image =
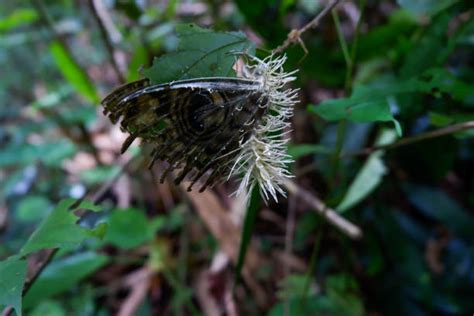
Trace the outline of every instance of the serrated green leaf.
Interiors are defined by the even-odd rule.
[[[34,306],[42,300],[70,289],[80,281],[104,265],[108,262],[108,257],[92,252],[86,252],[77,254],[51,262],[42,273],[40,277],[31,287],[24,299],[24,307],[27,308]]]
[[[101,208],[88,201],[84,201],[78,205],[74,204],[78,202],[73,199],[67,199],[61,201],[58,205],[32,234],[20,252],[21,255],[25,255],[43,249],[49,248],[68,247],[75,246],[87,238],[94,234],[94,230],[83,228],[76,224],[78,218],[74,213],[75,210],[80,209],[89,209],[95,211],[99,211]]]
[[[0,306],[12,306],[18,316],[22,316],[22,295],[27,269],[27,264],[26,260],[19,260],[16,258],[11,258],[0,262]]]
[[[59,42],[55,41],[50,46],[50,50],[56,64],[58,68],[63,75],[76,90],[90,102],[95,104],[99,102],[99,97],[96,90],[94,85],[87,74],[76,61],[69,51],[65,49],[63,45]]]
[[[176,27],[176,31],[179,38],[178,50],[154,59],[153,65],[149,68],[144,70],[143,74],[156,84],[169,82],[177,80],[204,77],[225,77],[234,76],[232,68],[235,61],[235,52],[247,52],[252,53],[254,49],[253,45],[242,32],[215,32],[201,28],[193,24],[183,24]]]

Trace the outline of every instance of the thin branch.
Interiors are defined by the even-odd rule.
[[[281,53],[285,50],[290,46],[297,43],[301,44],[304,50],[307,51],[301,39],[301,35],[308,30],[314,28],[318,26],[322,18],[336,6],[342,0],[335,0],[326,7],[312,20],[301,28],[299,29],[294,29],[287,35],[287,39],[283,43],[283,44],[274,49],[271,53],[277,54]]]
[[[412,144],[418,142],[430,139],[448,135],[457,133],[466,130],[474,128],[474,121],[468,121],[461,123],[452,125],[447,127],[424,133],[415,136],[404,138],[394,143],[377,146],[366,148],[360,151],[351,153],[343,154],[342,157],[351,157],[355,156],[368,155],[375,151],[380,150],[388,150]]]
[[[331,224],[336,227],[342,232],[354,239],[360,239],[362,236],[362,232],[360,228],[347,220],[341,216],[335,211],[327,206],[319,199],[304,189],[300,187],[291,180],[285,180],[284,184],[288,191],[298,197],[307,204],[311,206],[318,213],[322,216]]]
[[[89,5],[91,9],[93,15],[99,27],[102,38],[104,42],[112,65],[118,79],[121,83],[125,83],[125,79],[118,62],[117,53],[114,48],[114,44],[117,44],[121,39],[121,35],[115,27],[110,16],[107,11],[102,1],[94,0],[89,0]]]

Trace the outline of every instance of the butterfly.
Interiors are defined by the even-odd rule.
[[[121,86],[108,95],[102,102],[104,112],[114,124],[120,121],[121,129],[129,134],[120,151],[125,152],[136,138],[141,138],[143,142],[151,144],[153,148],[149,169],[158,160],[165,161],[168,166],[162,171],[160,180],[162,183],[168,175],[175,174],[174,183],[178,184],[185,178],[191,180],[188,190],[189,192],[197,181],[202,182],[200,192],[227,176],[243,144],[248,139],[267,111],[269,99],[263,91],[261,81],[243,78],[224,78],[199,78],[154,85],[147,79],[138,80]]]

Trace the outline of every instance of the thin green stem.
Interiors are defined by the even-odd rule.
[[[351,48],[350,58],[351,62],[346,73],[345,87],[347,91],[353,90],[352,89],[352,80],[355,63],[356,59],[360,30],[362,23],[364,15],[364,12],[366,4],[366,0],[360,0],[359,4],[359,8],[360,14],[356,27],[354,35],[354,39]]]
[[[352,67],[352,62],[347,43],[342,32],[342,30],[337,12],[333,9],[331,12],[335,26],[338,37],[339,43],[341,47],[346,65],[348,70]]]
[[[331,157],[330,182],[330,187],[333,188],[336,182],[337,175],[337,171],[339,166],[340,155],[344,141],[347,122],[345,120],[341,120],[338,124],[337,134],[336,145],[335,149]],[[337,12],[333,9],[331,12],[335,26],[338,38],[347,68],[347,73],[349,73],[353,63],[350,56],[347,43],[344,37],[342,30]],[[347,86],[346,89],[347,92]]]

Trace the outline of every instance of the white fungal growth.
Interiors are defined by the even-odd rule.
[[[267,108],[265,114],[258,123],[252,135],[245,140],[241,139],[241,150],[230,172],[229,177],[235,174],[244,174],[236,194],[248,195],[255,185],[259,186],[260,192],[265,201],[269,200],[270,196],[277,202],[277,193],[285,195],[282,185],[285,179],[292,176],[286,166],[293,161],[286,151],[286,146],[289,140],[288,136],[290,124],[289,120],[292,116],[294,106],[297,102],[297,89],[284,88],[288,83],[297,79],[293,76],[297,71],[285,73],[283,66],[286,60],[286,56],[278,56],[270,55],[262,60],[252,56],[248,56],[254,64],[243,66],[243,77],[261,82],[262,95],[269,100],[264,106]]]

